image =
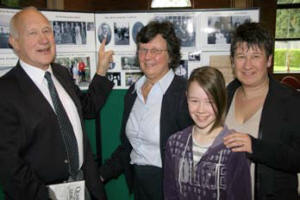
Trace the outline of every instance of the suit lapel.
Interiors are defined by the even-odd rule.
[[[45,112],[50,114],[55,115],[55,113],[47,100],[44,96],[39,89],[27,74],[20,65],[19,62],[16,66],[16,70],[15,72],[16,78],[19,84],[20,90],[25,95],[23,95],[28,101],[28,103],[32,104],[39,112],[44,113],[46,113]]]

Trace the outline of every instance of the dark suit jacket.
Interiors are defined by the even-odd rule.
[[[186,80],[178,76],[175,76],[171,84],[167,90],[163,97],[162,104],[160,122],[160,148],[162,160],[163,162],[165,152],[166,144],[168,137],[174,133],[192,124],[192,121],[189,115],[185,94],[186,90]],[[112,155],[110,159],[108,159],[100,169],[100,174],[106,181],[112,178],[117,178],[121,173],[125,172],[126,181],[131,192],[133,184],[133,180],[132,165],[130,165],[130,155],[132,147],[126,135],[125,130],[126,125],[132,108],[134,103],[137,96],[134,85],[132,85],[127,92],[124,99],[124,108],[121,131],[121,143]]]
[[[65,162],[67,157],[59,127],[55,113],[46,99],[23,69],[18,65],[0,79],[0,139],[0,179],[7,199],[20,199],[25,200],[39,199],[44,200],[48,198],[48,191],[45,185],[64,182],[68,179],[68,166]],[[111,89],[113,84],[105,78],[96,74],[91,84],[87,93],[82,93],[74,83],[67,69],[56,64],[52,64],[53,73],[75,103],[81,120],[81,124],[84,130],[83,118],[95,118],[98,111],[104,103]],[[102,183],[100,181],[96,165],[93,159],[87,135],[83,129],[84,159],[82,168],[85,178],[87,187],[94,199],[106,199]]]
[[[297,178],[297,172],[300,173],[300,128],[299,124],[300,104],[300,94],[282,85],[270,76],[269,89],[263,108],[259,125],[258,139],[252,138],[252,147],[253,153],[248,155],[252,162],[254,162],[256,167],[255,174],[255,200],[297,200],[297,187],[298,183]],[[241,85],[239,81],[235,80],[228,85],[228,106],[230,106],[234,94],[237,88]]]

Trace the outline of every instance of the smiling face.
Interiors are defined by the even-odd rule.
[[[15,22],[16,35],[11,35],[9,40],[15,51],[18,55],[20,59],[26,63],[39,68],[43,69],[47,69],[49,65],[53,60],[55,56],[55,41],[51,25],[50,25],[48,20],[39,12],[30,8],[29,10],[25,10],[20,13]]]
[[[214,123],[216,119],[216,115],[213,107],[214,103],[212,103],[213,101],[206,93],[200,85],[195,81],[191,82],[188,89],[187,94],[188,107],[190,115],[198,129],[201,129],[205,131],[205,132],[209,132],[214,124]]]
[[[247,43],[243,42],[238,44],[233,58],[234,70],[235,74],[238,79],[244,86],[255,87],[260,85],[264,83],[268,80],[268,73],[267,68],[271,66],[272,60],[272,56],[267,57],[264,49],[259,48],[259,46],[248,46]]]
[[[159,34],[152,39],[152,40],[147,43],[139,43],[139,50],[147,50],[145,51],[139,51],[138,56],[141,70],[142,70],[145,75],[150,81],[154,83],[161,79],[169,70],[169,59],[170,61],[169,55],[167,49],[167,44],[165,39]],[[164,50],[159,52],[153,53],[155,52],[151,52],[151,50]]]

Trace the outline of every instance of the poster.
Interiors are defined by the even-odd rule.
[[[168,21],[172,22],[177,36],[181,42],[181,58],[180,65],[173,71],[178,75],[187,79],[194,68],[206,65],[214,66],[220,69],[223,73],[227,82],[233,79],[232,71],[230,66],[229,51],[232,34],[232,31],[240,24],[248,21],[255,22],[259,20],[259,9],[249,9],[245,10],[237,9],[211,9],[207,10],[193,9],[187,10],[167,10],[128,12],[102,12],[92,13],[57,11],[42,11],[48,19],[53,28],[56,44],[57,55],[55,61],[69,68],[75,82],[83,90],[87,89],[90,82],[96,70],[97,56],[100,45],[104,38],[106,38],[106,43],[105,50],[114,50],[113,60],[110,64],[107,77],[115,83],[114,89],[126,89],[143,75],[139,67],[136,56],[136,37],[138,32],[151,20]],[[18,11],[14,9],[0,9],[0,76],[7,72],[18,61],[8,44],[9,26],[10,17]]]

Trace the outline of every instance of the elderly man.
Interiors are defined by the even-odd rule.
[[[13,69],[0,79],[0,128],[0,180],[7,199],[50,199],[50,187],[56,184],[63,183],[68,184],[71,180],[72,183],[85,181],[83,185],[86,192],[85,196],[91,199],[106,199],[104,189],[99,177],[96,165],[93,159],[89,143],[84,128],[83,118],[94,118],[101,107],[105,102],[113,84],[104,77],[108,68],[108,64],[112,59],[112,51],[105,52],[103,42],[100,48],[98,57],[101,61],[97,67],[97,71],[86,93],[82,93],[74,83],[67,69],[57,64],[52,63],[55,56],[56,49],[52,28],[45,16],[33,7],[28,7],[17,13],[10,22],[10,36],[9,41],[15,52],[19,56],[19,61]]]

